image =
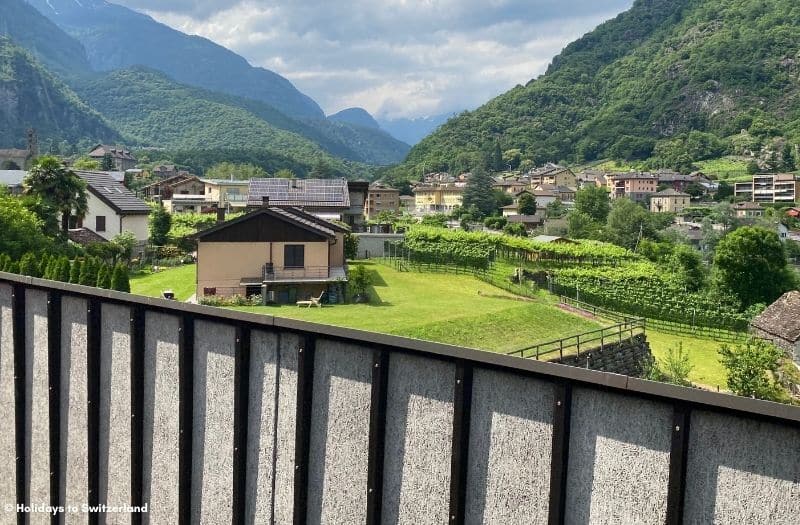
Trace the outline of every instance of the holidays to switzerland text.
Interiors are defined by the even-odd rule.
[[[7,512],[28,513],[45,513],[55,515],[61,514],[82,513],[125,513],[129,514],[136,513],[148,513],[148,505],[138,506],[123,505],[115,506],[103,504],[95,505],[91,505],[86,504],[78,505],[53,506],[49,505],[29,505],[18,504],[14,505],[5,505],[3,509]]]

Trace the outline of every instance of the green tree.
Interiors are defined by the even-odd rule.
[[[135,234],[126,230],[114,236],[110,242],[117,247],[121,258],[126,262],[130,262],[134,248],[137,244],[137,240]]]
[[[357,258],[358,252],[359,241],[359,237],[350,232],[344,234],[344,255],[347,260],[353,260]]]
[[[604,238],[608,241],[623,247],[634,250],[641,239],[654,237],[655,235],[649,215],[645,209],[628,198],[617,198],[614,203],[608,215],[604,232]]]
[[[320,157],[314,164],[308,178],[325,179],[333,178],[335,175],[334,171],[326,160]]]
[[[292,179],[296,178],[296,177],[295,173],[291,170],[287,169],[284,168],[277,171],[274,176],[277,178]]]
[[[788,142],[786,142],[783,147],[781,157],[782,162],[781,164],[781,168],[783,171],[790,172],[795,171],[796,165],[793,146]]]
[[[19,274],[34,277],[40,277],[39,268],[39,264],[37,256],[33,252],[28,252],[23,255],[19,262]]]
[[[489,168],[494,171],[498,172],[503,170],[505,166],[504,166],[502,153],[499,141],[495,141],[489,159]]]
[[[673,247],[672,252],[667,261],[669,267],[672,271],[687,288],[690,291],[698,291],[704,287],[706,280],[706,273],[701,253],[689,246],[684,244],[679,244]]]
[[[563,217],[567,212],[567,208],[560,199],[557,199],[547,204],[546,209],[546,217],[551,219]]]
[[[683,345],[680,341],[676,347],[672,347],[668,348],[667,353],[661,361],[653,360],[649,365],[649,369],[645,371],[645,378],[656,381],[664,382],[687,387],[693,386],[688,377],[694,367],[691,363],[689,352],[684,350]]]
[[[155,246],[165,246],[168,242],[168,238],[172,223],[172,217],[161,204],[156,204],[152,206],[148,221],[149,229],[149,239],[151,244]]]
[[[600,224],[595,221],[586,213],[574,210],[567,215],[568,229],[568,234],[571,239],[597,239],[600,228]]]
[[[100,162],[87,156],[82,156],[74,161],[72,164],[72,168],[79,170],[100,170]]]
[[[114,171],[115,167],[114,161],[112,155],[109,153],[105,153],[100,163],[100,169],[103,171]]]
[[[115,266],[111,277],[110,288],[117,291],[130,293],[130,285],[127,267],[120,263]]]
[[[71,266],[69,280],[68,282],[74,284],[80,284],[80,276],[83,270],[83,266],[84,262],[79,259],[75,259]]]
[[[112,270],[109,266],[105,264],[101,264],[98,273],[96,284],[95,287],[105,289],[110,289],[111,284]]]
[[[719,349],[720,361],[727,371],[727,386],[736,395],[776,401],[782,401],[786,399],[786,394],[781,387],[775,376],[784,353],[772,344],[760,339],[753,338],[744,343],[733,346],[725,344]]]
[[[724,237],[717,246],[714,261],[714,268],[718,285],[738,298],[745,308],[757,303],[770,304],[785,292],[793,288],[796,283],[793,275],[788,267],[785,249],[776,232],[755,227],[742,227]]]
[[[205,175],[207,178],[228,180],[228,179],[247,180],[254,178],[263,178],[268,176],[267,172],[262,168],[250,163],[242,163],[222,162],[214,165],[206,170]]]
[[[714,200],[718,201],[722,201],[728,199],[734,195],[734,189],[732,185],[724,181],[719,181],[718,188],[716,193],[714,196]]]
[[[527,237],[527,231],[524,225],[520,223],[507,223],[503,228],[503,233],[507,235],[523,237]]]
[[[477,209],[481,216],[477,219],[492,215],[497,211],[496,206],[496,201],[493,195],[493,178],[483,169],[479,167],[473,170],[464,190],[462,209],[468,209],[473,206]]]
[[[56,157],[41,157],[36,162],[23,181],[24,191],[28,194],[36,195],[43,201],[50,203],[61,215],[61,224],[62,232],[66,233],[69,226],[69,217],[74,214],[78,218],[85,216],[88,206],[87,202],[86,183],[72,171],[65,168]]]
[[[71,282],[71,268],[69,259],[65,256],[62,256],[59,261],[58,273],[54,278],[61,282]]]
[[[524,193],[519,197],[518,204],[518,213],[521,215],[534,215],[537,210],[537,203],[534,196],[528,193]]]
[[[582,188],[576,192],[575,201],[575,211],[585,214],[593,220],[599,223],[604,223],[607,219],[611,206],[607,189],[593,185],[589,185]]]
[[[86,257],[83,262],[79,279],[79,284],[92,287],[96,285],[97,279],[98,265],[94,258],[90,257]]]

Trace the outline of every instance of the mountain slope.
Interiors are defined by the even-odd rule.
[[[68,36],[52,22],[43,16],[33,7],[24,0],[1,0],[0,5],[0,36],[7,36],[17,45],[27,50],[39,61],[53,71],[68,74],[85,72],[90,69],[89,63],[82,45],[76,40]]]
[[[107,71],[141,65],[162,71],[182,83],[266,102],[290,117],[324,118],[324,113],[313,100],[300,92],[285,78],[271,71],[251,66],[244,58],[204,38],[187,35],[157,22],[150,17],[127,8],[100,0],[29,0],[39,11],[81,42],[87,51],[90,62],[96,70]]]
[[[378,123],[367,111],[362,108],[348,108],[328,116],[328,119],[338,122],[351,124],[367,128],[380,129],[380,125]]]
[[[735,147],[735,136],[745,129],[757,144],[764,144],[773,136],[784,134],[796,142],[800,137],[800,41],[795,37],[800,27],[800,6],[795,0],[637,0],[632,8],[567,46],[553,61],[545,74],[523,86],[518,86],[477,109],[450,120],[411,151],[403,169],[407,174],[425,164],[428,169],[452,169],[484,160],[497,142],[503,150],[517,148],[534,162],[569,160],[584,161],[604,157],[645,158],[663,153],[683,141],[692,140],[688,132],[705,132],[711,135],[692,135],[699,140],[713,143],[719,137],[725,140],[712,148]]]
[[[119,134],[104,121],[101,116],[80,100],[74,92],[48,72],[27,52],[14,45],[6,37],[0,37],[0,143],[1,147],[22,146],[25,141],[26,130],[31,127],[36,129],[40,143],[45,139],[65,140],[72,143],[85,139],[113,142],[119,139]]]

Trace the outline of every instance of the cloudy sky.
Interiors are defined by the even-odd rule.
[[[162,22],[187,33],[204,36],[239,53],[255,65],[266,67],[290,79],[299,89],[314,98],[328,114],[357,105],[382,118],[415,117],[474,108],[497,95],[542,73],[550,61],[567,43],[631,6],[632,0],[276,0],[268,2],[251,0],[114,0],[118,3],[147,13]]]

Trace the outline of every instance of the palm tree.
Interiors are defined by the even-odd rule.
[[[61,214],[61,228],[64,233],[68,231],[70,215],[74,215],[80,219],[84,217],[88,210],[86,183],[71,170],[65,168],[57,158],[50,156],[46,156],[38,159],[23,181],[24,193],[38,196],[41,200],[50,204]]]

